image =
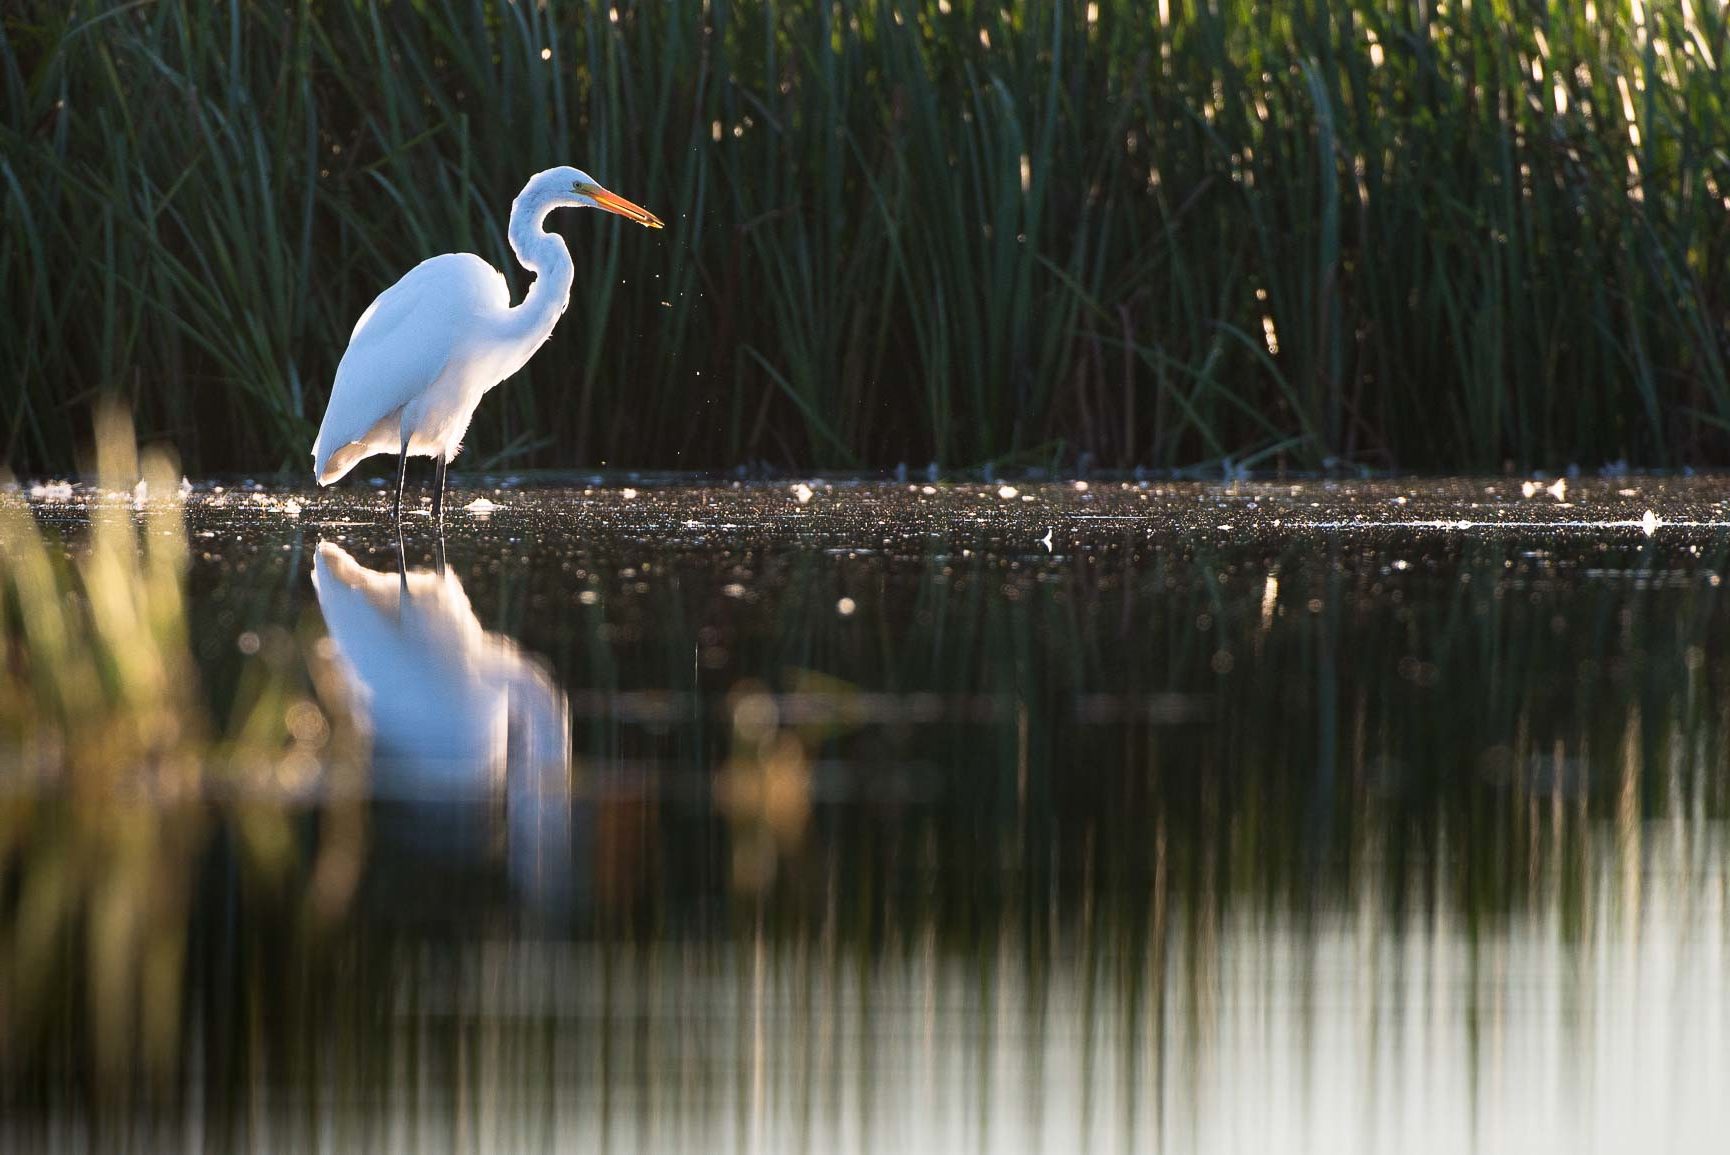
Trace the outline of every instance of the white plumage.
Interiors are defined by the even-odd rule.
[[[567,304],[575,272],[564,240],[543,230],[545,216],[557,207],[599,207],[657,229],[662,223],[652,214],[604,189],[582,171],[564,166],[536,174],[514,201],[507,235],[517,258],[536,278],[522,304],[512,308],[504,276],[474,254],[446,254],[424,261],[379,296],[360,316],[337,371],[327,408],[312,450],[315,477],[322,486],[340,479],[361,459],[376,453],[400,454],[395,508],[399,511],[407,455],[433,456],[439,464],[434,493],[434,516],[442,514],[444,468],[457,451],[475,410],[485,392],[519,370],[550,335]]]
[[[453,456],[487,384],[474,388],[495,354],[489,346],[487,320],[510,310],[509,290],[501,273],[473,254],[444,254],[421,263],[383,294],[361,315],[337,372],[329,404],[313,450],[315,472],[321,485],[337,481],[366,455],[399,452],[406,431],[410,455]]]
[[[320,542],[315,558],[312,583],[355,714],[373,739],[369,796],[412,807],[432,817],[452,809],[502,803],[506,814],[507,856],[512,877],[532,896],[559,901],[570,879],[570,753],[568,700],[544,664],[504,636],[483,629],[456,575],[448,570],[381,572],[362,566],[336,543]]]

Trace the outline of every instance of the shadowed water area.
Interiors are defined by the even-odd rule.
[[[117,1144],[211,1150],[1266,1151],[1703,1149],[1730,1126],[1730,921],[1726,915],[1730,485],[1697,479],[1194,484],[629,483],[547,486],[465,480],[442,533],[410,514],[399,546],[383,491],[195,487],[184,507],[186,616],[199,694],[217,719],[233,716],[257,661],[310,662],[323,713],[290,695],[272,715],[294,738],[267,772],[137,792],[112,836],[56,842],[83,802],[39,755],[5,758],[0,1135],[9,1149]],[[100,887],[78,920],[47,917],[86,857],[143,844],[136,871],[164,881],[137,910]],[[132,499],[26,487],[34,520],[57,549],[82,550],[94,507]],[[160,929],[149,951],[116,958],[119,923]]]

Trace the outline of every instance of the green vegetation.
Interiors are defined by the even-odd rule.
[[[572,214],[564,224],[582,263],[570,316],[529,370],[479,411],[464,465],[717,467],[757,460],[807,467],[1005,461],[1122,466],[1361,464],[1410,468],[1713,463],[1730,447],[1724,316],[1730,297],[1724,10],[1711,2],[1515,5],[1503,0],[1355,0],[1329,5],[1173,0],[1014,5],[902,2],[585,4],[166,0],[131,4],[21,0],[0,21],[0,370],[5,458],[17,469],[65,469],[95,395],[127,396],[149,435],[172,438],[193,470],[302,468],[334,365],[364,304],[416,260],[448,248],[477,250],[524,287],[502,235],[509,200],[532,170],[575,162],[668,220],[660,235]]]
[[[177,471],[165,455],[150,452],[140,461],[124,418],[107,409],[98,417],[98,465],[102,494],[89,501],[89,539],[73,550],[56,532],[41,528],[0,469],[0,897],[0,1070],[11,1072],[47,1040],[86,1045],[96,1072],[121,1078],[138,1066],[162,1074],[178,1057],[189,924],[203,849],[215,834],[233,840],[249,892],[295,896],[312,926],[326,925],[345,908],[361,867],[364,829],[357,798],[364,783],[366,738],[354,725],[328,654],[319,646],[300,647],[281,627],[250,636],[258,643],[234,680],[226,725],[213,720],[190,644],[185,576],[189,556]],[[306,813],[318,812],[316,851],[304,863]]]

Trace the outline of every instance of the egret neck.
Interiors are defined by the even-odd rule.
[[[502,335],[507,349],[506,365],[501,366],[501,378],[515,374],[547,339],[567,307],[574,280],[574,265],[564,238],[548,232],[543,227],[546,216],[564,201],[532,183],[514,200],[508,227],[508,240],[520,264],[536,275],[522,303],[507,311]]]

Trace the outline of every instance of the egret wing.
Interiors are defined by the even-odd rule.
[[[338,368],[326,412],[313,451],[315,470],[321,484],[336,480],[359,459],[388,446],[380,443],[394,436],[395,430],[380,430],[381,423],[394,418],[406,404],[429,389],[449,365],[461,341],[474,330],[473,318],[486,308],[508,307],[508,291],[501,275],[479,258],[469,254],[450,254],[425,261],[380,295],[360,316]]]

